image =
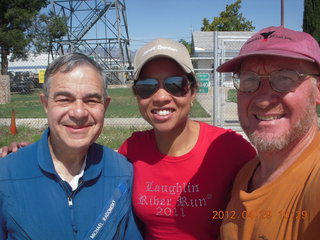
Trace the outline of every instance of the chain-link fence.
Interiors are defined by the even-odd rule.
[[[254,33],[250,32],[195,32],[193,35],[193,47],[192,60],[199,85],[199,91],[197,95],[197,108],[202,109],[191,114],[191,118],[209,123],[214,125],[241,131],[238,121],[235,92],[231,78],[231,73],[219,73],[215,71],[215,67],[237,55],[244,42]],[[9,64],[10,90],[9,102],[0,102],[0,125],[10,125],[10,119],[11,109],[17,109],[17,125],[25,125],[29,127],[43,127],[46,123],[45,115],[36,116],[28,115],[28,110],[24,110],[27,114],[21,114],[21,110],[15,104],[16,99],[25,97],[37,94],[42,88],[43,72],[48,63],[48,56],[42,55],[35,58],[32,58],[27,61],[14,62]],[[148,123],[141,118],[136,107],[136,114],[124,114],[120,115],[114,114],[107,114],[105,121],[105,125],[120,126],[148,126]],[[131,74],[129,70],[121,70],[118,69],[105,71],[109,79],[116,75],[118,79],[122,79],[123,84],[116,85],[109,87],[118,88],[130,88],[132,83]],[[0,82],[0,87],[5,89],[5,85]],[[27,107],[34,107],[31,101]],[[0,98],[8,97],[1,94]],[[122,108],[119,104],[116,108]],[[114,104],[112,100],[110,105]],[[134,104],[136,104],[133,98]]]
[[[247,39],[252,36],[253,32],[194,32],[193,36],[194,52],[192,57],[193,63],[196,69],[197,77],[200,85],[207,85],[209,89],[201,90],[199,91],[197,99],[210,115],[210,123],[214,125],[233,129],[237,131],[241,131],[239,124],[237,113],[236,94],[231,77],[231,73],[219,73],[215,71],[215,68],[224,62],[238,55],[240,48]]]
[[[253,33],[246,33],[245,36],[235,35],[228,35],[218,32],[208,32],[201,36],[207,46],[205,51],[196,52],[197,36],[193,35],[195,47],[192,56],[192,60],[195,70],[197,79],[199,83],[199,91],[197,95],[198,107],[202,110],[190,116],[194,119],[223,127],[232,128],[239,130],[236,106],[234,99],[234,92],[230,76],[230,74],[219,74],[213,68],[226,60],[231,58],[237,54],[242,44]],[[24,97],[28,100],[28,95],[37,95],[42,88],[43,76],[44,70],[48,63],[48,56],[41,55],[36,57],[32,57],[27,61],[23,61],[13,62],[9,64],[9,70],[11,101],[8,103],[0,104],[0,125],[9,125],[11,120],[11,111],[3,109],[8,108],[16,109],[16,117],[17,125],[25,125],[29,127],[39,128],[45,126],[46,122],[45,115],[37,116],[31,116],[27,114],[21,114],[19,107],[15,105],[15,99]],[[105,125],[121,126],[145,126],[149,125],[138,114],[134,117],[130,116],[120,116],[107,115],[105,121]],[[113,86],[121,88],[130,86],[130,71],[116,70],[107,70],[105,75],[109,77],[116,76],[125,84]],[[33,107],[30,101],[30,108]]]

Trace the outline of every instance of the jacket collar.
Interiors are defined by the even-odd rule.
[[[103,146],[93,143],[89,148],[87,155],[87,160],[85,170],[83,177],[83,181],[89,181],[96,178],[101,174],[103,163],[102,158],[103,160]],[[38,161],[40,169],[50,174],[58,176],[55,170],[49,148],[48,142],[48,138],[50,134],[50,130],[51,129],[47,128],[42,135],[39,141],[39,145],[37,153],[38,157]]]

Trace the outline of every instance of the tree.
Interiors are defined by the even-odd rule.
[[[52,10],[47,14],[39,14],[36,18],[30,29],[30,35],[32,35],[32,43],[35,48],[35,52],[39,53],[44,52],[51,52],[51,44],[53,40],[59,40],[68,33],[68,26],[67,22],[68,20],[66,16],[60,16],[56,15]]]
[[[35,17],[39,12],[41,8],[46,7],[48,4],[47,0],[0,0],[0,37],[1,59],[1,74],[6,75],[8,70],[8,56],[11,52],[12,59],[25,59],[27,56],[28,49],[30,49],[30,44],[32,41],[32,36],[28,30],[32,24]]]
[[[237,1],[232,4],[228,5],[226,5],[226,10],[221,12],[219,17],[214,17],[214,18],[211,24],[210,24],[208,19],[206,18],[203,19],[203,26],[200,31],[251,31],[255,29],[256,28],[252,25],[252,21],[248,21],[243,17],[242,13],[239,13],[239,9],[241,8],[241,0],[235,0]]]
[[[303,31],[308,33],[311,34],[320,44],[320,0],[305,0],[304,3],[303,25]]]
[[[179,42],[184,45],[187,49],[189,53],[190,55],[191,53],[191,48],[192,50],[191,44],[186,41],[187,40],[182,39],[181,38]]]

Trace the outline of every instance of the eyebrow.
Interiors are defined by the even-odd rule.
[[[58,96],[67,96],[72,97],[73,96],[70,92],[64,91],[57,91],[59,92],[55,92],[53,96],[53,98],[56,98]]]
[[[75,96],[71,93],[67,91],[57,91],[59,92],[55,92],[53,96],[53,98],[56,98],[58,96],[62,96],[73,97]],[[95,98],[102,99],[102,95],[97,93],[89,93],[85,95],[84,98]]]

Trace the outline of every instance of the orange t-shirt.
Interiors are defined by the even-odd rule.
[[[243,167],[236,178],[232,192],[232,197],[224,214],[224,219],[221,228],[221,240],[252,240],[318,240],[320,237],[320,132],[315,139],[291,166],[276,180],[249,193],[246,190],[250,179],[258,163],[256,159],[251,161]]]

